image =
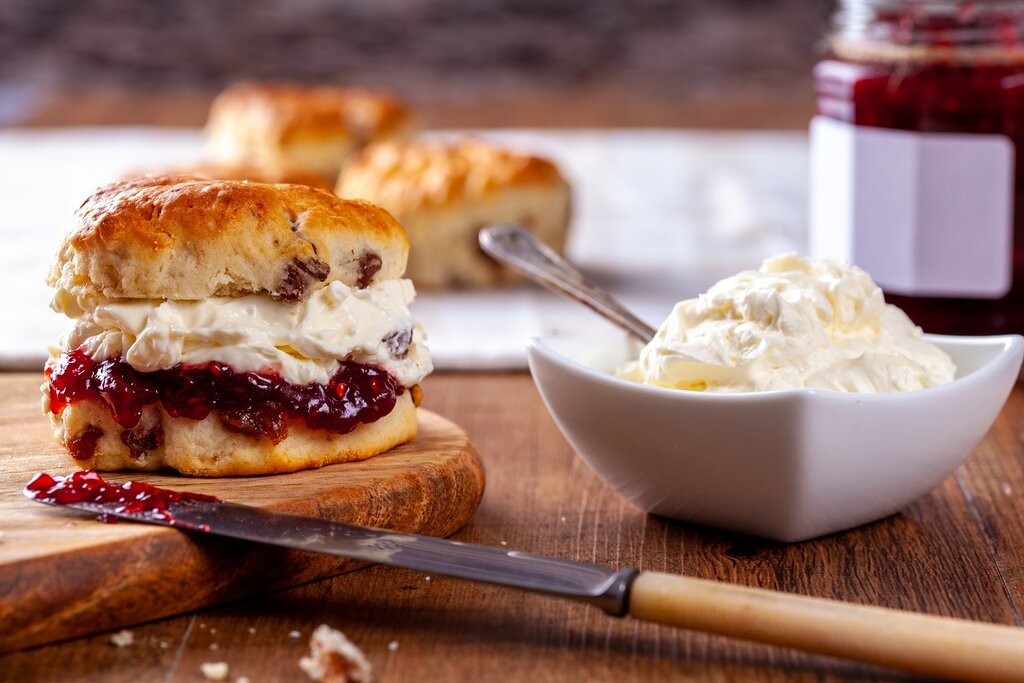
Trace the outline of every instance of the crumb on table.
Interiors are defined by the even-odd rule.
[[[310,638],[310,655],[299,660],[299,667],[312,679],[326,683],[372,683],[374,677],[371,666],[362,651],[340,631],[323,624],[315,630]]]
[[[130,646],[134,643],[134,636],[132,631],[126,630],[121,630],[111,635],[110,640],[111,643],[119,648],[122,648]]]
[[[207,680],[216,681],[223,681],[227,680],[229,669],[227,662],[203,662],[200,667],[202,674]]]

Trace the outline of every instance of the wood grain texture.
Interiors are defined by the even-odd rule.
[[[545,411],[528,375],[487,373],[434,375],[425,382],[426,406],[466,428],[488,472],[488,489],[479,509],[455,538],[565,557],[686,575],[744,585],[1006,624],[1022,624],[1018,606],[1024,603],[1024,388],[1017,387],[991,433],[956,475],[896,516],[844,533],[796,545],[771,543],[644,515],[602,484],[572,452]],[[343,630],[366,652],[382,682],[430,679],[449,681],[812,681],[896,681],[908,678],[882,669],[631,620],[614,620],[584,605],[377,566],[323,581],[133,628],[135,645],[125,648],[112,647],[107,634],[0,657],[0,681],[202,681],[200,663],[220,660],[230,664],[230,680],[298,682],[308,680],[296,665],[312,629],[322,622]]]
[[[191,535],[161,527],[127,524],[102,524],[85,515],[45,507],[25,499],[20,490],[36,471],[63,473],[73,469],[55,442],[38,403],[38,376],[0,376],[0,530],[4,532],[0,560],[0,651],[22,648],[145,621],[349,571],[365,564],[316,554]],[[413,441],[369,460],[283,475],[210,479],[131,473],[109,474],[116,481],[138,478],[175,489],[213,494],[227,500],[311,517],[445,537],[463,525],[478,505],[484,485],[482,468],[464,431],[430,411],[420,410],[420,433]]]

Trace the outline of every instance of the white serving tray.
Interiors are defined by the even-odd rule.
[[[487,130],[431,132],[439,136],[469,134],[504,142],[549,156],[561,166],[574,186],[574,222],[568,248],[570,257],[655,326],[676,300],[696,294],[721,277],[758,264],[767,255],[805,248],[807,155],[806,134],[798,132],[711,132],[619,129],[615,130]],[[0,293],[0,369],[38,369],[68,321],[48,309],[49,292],[43,278],[73,211],[97,186],[136,170],[151,170],[191,162],[202,157],[201,133],[196,129],[106,127],[0,131]],[[498,291],[422,294],[413,307],[426,330],[438,369],[518,369],[526,367],[525,347],[530,337],[606,331],[607,324],[586,310],[530,285]]]

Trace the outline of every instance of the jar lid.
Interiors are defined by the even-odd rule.
[[[967,65],[1021,63],[1024,59],[1024,0],[841,0],[841,4],[835,15],[835,32],[832,37],[832,48],[839,56],[860,61],[880,61],[888,63],[913,62],[947,62]]]

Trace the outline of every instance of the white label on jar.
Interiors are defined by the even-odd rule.
[[[1014,145],[1007,136],[990,134],[920,133],[853,125],[818,116],[811,123],[810,253],[814,256],[844,259],[866,270],[884,290],[897,294],[983,298],[1002,298],[1010,289],[1012,278]]]

